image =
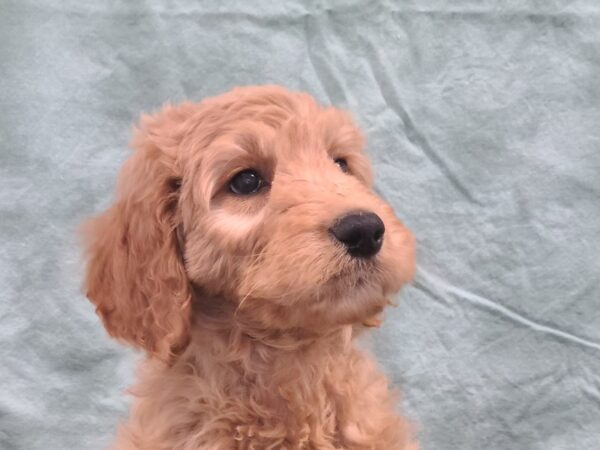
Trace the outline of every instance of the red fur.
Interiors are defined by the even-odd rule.
[[[307,94],[293,93],[277,87],[242,88],[201,103],[167,107],[155,117],[144,117],[132,145],[136,150],[121,171],[114,206],[85,225],[88,261],[86,290],[110,335],[146,351],[147,357],[140,367],[139,382],[132,390],[136,400],[129,420],[122,426],[114,448],[143,450],[250,449],[414,449],[408,425],[396,412],[395,397],[373,360],[353,344],[354,335],[361,329],[378,323],[378,317],[394,292],[412,278],[414,267],[414,239],[388,206],[371,191],[371,169],[362,149],[362,137],[347,115],[335,109],[319,107]],[[380,216],[386,228],[382,249],[372,262],[356,262],[330,237],[328,229],[339,216],[357,210],[369,210]],[[241,197],[228,192],[228,181],[236,172],[250,167],[259,171],[269,186],[253,196]],[[345,175],[332,161],[337,158],[346,158],[351,173]]]

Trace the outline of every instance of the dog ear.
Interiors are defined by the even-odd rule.
[[[178,242],[177,229],[180,222],[178,210],[179,190],[181,182],[180,147],[185,128],[182,124],[193,110],[193,105],[185,104],[175,108],[167,106],[157,117],[144,117],[133,141],[134,153],[125,163],[119,175],[115,202],[107,211],[84,224],[83,231],[87,260],[85,286],[89,300],[95,305],[97,311],[110,335],[145,350],[151,355],[167,361],[186,346],[189,336],[192,296]]]

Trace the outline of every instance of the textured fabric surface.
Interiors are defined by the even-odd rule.
[[[109,340],[81,290],[82,267],[75,229],[83,218],[109,205],[118,168],[127,156],[130,127],[142,111],[157,110],[165,101],[198,100],[238,85],[275,83],[310,92],[323,102],[349,108],[366,132],[377,176],[377,188],[419,238],[418,279],[398,297],[399,307],[388,311],[386,324],[373,335],[375,349],[392,380],[402,388],[405,410],[418,426],[423,449],[596,450],[600,447],[600,7],[599,1],[536,1],[274,2],[128,1],[124,2],[0,0],[0,449],[103,449],[110,442],[118,419],[126,413],[128,399],[121,393],[132,380],[136,355]]]

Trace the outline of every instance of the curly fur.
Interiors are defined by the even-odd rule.
[[[121,171],[114,206],[84,225],[87,260],[86,290],[110,335],[147,352],[139,370],[139,382],[131,391],[136,399],[129,418],[120,428],[114,448],[119,450],[344,449],[415,449],[407,423],[396,412],[395,396],[371,357],[353,345],[355,335],[366,326],[375,325],[391,294],[412,278],[414,267],[414,238],[396,218],[391,208],[373,193],[370,165],[362,150],[363,138],[348,116],[336,109],[320,107],[310,96],[270,86],[241,88],[198,104],[168,106],[155,116],[144,117],[133,141],[134,152]],[[382,249],[373,261],[355,261],[327,232],[337,217],[356,210],[373,211],[382,218],[386,228]],[[244,198],[230,193],[227,186],[234,173],[250,168],[258,170],[268,183],[259,193]],[[346,158],[350,173],[343,173],[332,160]]]

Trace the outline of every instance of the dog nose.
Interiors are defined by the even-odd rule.
[[[332,235],[346,247],[349,254],[354,257],[363,258],[368,258],[374,256],[381,249],[385,227],[383,222],[376,214],[368,212],[359,212],[346,215],[337,219],[334,224],[329,230]]]

